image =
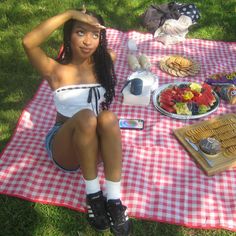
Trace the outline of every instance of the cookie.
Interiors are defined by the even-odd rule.
[[[231,118],[227,118],[229,119],[220,119],[216,120],[212,123],[209,125],[214,129],[216,129],[222,126],[235,123],[235,120]]]
[[[189,74],[188,73],[181,70],[177,71],[176,74],[180,77],[187,77]]]
[[[221,141],[222,141],[232,138],[236,136],[236,130],[230,130],[232,131],[225,132],[221,134],[216,133],[218,134],[214,136],[215,138]]]
[[[184,57],[178,56],[177,58],[176,56],[175,63],[176,63],[180,65],[182,69],[183,68],[187,68],[191,67],[193,63],[192,62],[192,61]]]
[[[236,145],[232,146],[231,146],[225,149],[224,154],[225,155],[231,157],[235,157],[236,155]]]
[[[221,142],[223,148],[227,148],[236,144],[236,137],[233,137],[233,138],[225,140]]]
[[[199,140],[213,136],[213,131],[211,130],[205,130],[207,131],[200,132],[197,134],[195,136],[196,139]]]
[[[206,125],[203,125],[192,129],[190,129],[186,131],[186,135],[190,136],[194,136],[197,135],[197,134],[205,131],[209,129],[208,128]]]
[[[235,129],[236,129],[236,123],[232,123],[234,124],[229,124],[222,126],[218,127],[220,128],[215,129],[215,133],[217,134],[221,134],[226,132],[231,131]]]

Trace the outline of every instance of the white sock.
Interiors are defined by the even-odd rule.
[[[86,190],[86,194],[91,194],[101,191],[99,180],[99,179],[97,176],[96,178],[92,180],[88,180],[84,179],[85,183]]]
[[[120,193],[120,189],[121,183],[120,181],[116,182],[111,181],[107,180],[105,180],[106,186],[106,190],[107,200],[114,199],[112,200],[116,199],[120,199],[121,194]]]

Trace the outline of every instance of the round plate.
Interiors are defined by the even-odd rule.
[[[200,70],[200,66],[197,62],[192,59],[178,55],[169,55],[171,56],[166,56],[161,59],[159,63],[160,69],[165,72],[171,75],[178,77],[183,77],[192,76],[196,75],[199,71]],[[170,61],[170,60],[174,62],[174,59],[172,58],[176,58],[176,57],[184,59],[186,59],[193,64],[190,64],[192,65],[180,67],[178,68],[179,65],[177,64],[174,66],[169,66],[172,65],[167,63]]]
[[[219,98],[215,92],[213,90],[213,94],[215,97],[216,101],[209,111],[203,114],[195,115],[180,115],[173,113],[171,113],[165,110],[161,107],[160,106],[159,102],[158,102],[161,92],[167,88],[167,87],[176,85],[185,84],[189,84],[192,82],[175,82],[177,83],[172,83],[166,84],[161,86],[153,92],[153,98],[152,96],[153,103],[156,109],[161,113],[169,117],[177,119],[198,119],[207,116],[217,110],[219,105]]]

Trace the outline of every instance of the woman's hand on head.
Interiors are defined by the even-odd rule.
[[[105,29],[105,26],[104,26],[99,23],[98,23],[97,19],[92,16],[86,14],[84,10],[83,11],[73,10],[69,10],[71,14],[71,18],[90,25],[95,27],[99,29]]]
[[[110,55],[113,62],[113,64],[116,60],[117,56],[115,52],[114,50],[113,52],[113,50],[109,48],[108,51],[108,52]]]

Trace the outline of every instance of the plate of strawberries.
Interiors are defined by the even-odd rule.
[[[196,119],[207,116],[217,110],[219,105],[219,99],[217,95],[209,84],[205,83],[187,82],[174,82],[176,83],[171,83],[163,85],[154,91],[153,96],[153,103],[156,109],[163,114],[170,117],[178,119]]]

